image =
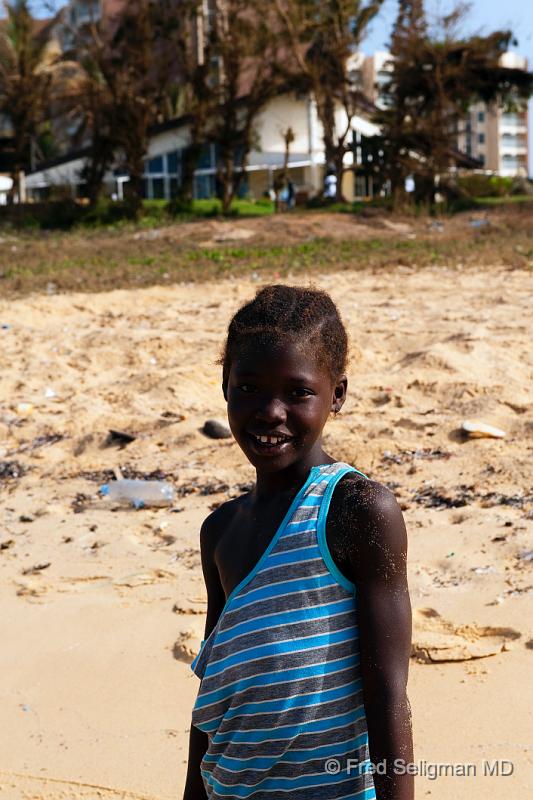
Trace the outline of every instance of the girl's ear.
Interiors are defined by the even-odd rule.
[[[337,414],[341,409],[346,399],[347,387],[347,376],[345,375],[340,376],[335,385],[334,390],[331,409],[334,414]]]

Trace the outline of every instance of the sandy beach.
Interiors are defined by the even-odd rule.
[[[217,361],[230,315],[263,284],[277,278],[262,275],[89,294],[45,294],[0,301],[0,605],[0,797],[4,800],[180,800],[185,776],[190,714],[199,683],[189,667],[203,637],[205,600],[198,541],[200,523],[212,507],[243,491],[255,476],[232,439],[211,440],[200,430],[208,418],[226,419]],[[533,619],[531,446],[532,442],[530,272],[501,266],[496,262],[466,269],[443,267],[344,270],[311,277],[300,271],[286,282],[325,288],[338,304],[350,334],[349,393],[343,412],[327,427],[326,450],[393,489],[403,509],[409,533],[409,579],[416,627],[408,693],[413,711],[418,799],[523,800],[533,797],[533,714],[532,707]],[[118,469],[125,476],[163,476],[177,488],[172,509],[120,509],[98,495],[98,486],[114,478]],[[481,420],[506,431],[503,439],[465,439],[458,430],[464,419]],[[431,764],[474,765],[476,773],[448,775],[431,779]],[[511,775],[484,775],[498,759],[514,764]],[[110,429],[136,437],[126,446],[109,438]]]

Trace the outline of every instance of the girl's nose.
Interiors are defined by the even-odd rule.
[[[283,402],[275,398],[265,398],[264,402],[261,403],[257,409],[255,416],[259,419],[269,422],[275,422],[286,419],[286,411]]]

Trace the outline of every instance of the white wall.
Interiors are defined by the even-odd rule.
[[[297,96],[291,93],[277,97],[270,101],[258,118],[255,127],[259,135],[260,152],[284,153],[285,147],[283,135],[290,126],[296,138],[291,145],[291,151],[302,153],[309,153],[308,120],[308,102],[306,96]]]
[[[76,186],[80,181],[79,175],[84,166],[85,160],[80,158],[72,161],[27,175],[26,180],[26,188],[29,190],[49,186]]]
[[[290,93],[273,99],[259,116],[257,120],[258,148],[250,154],[249,164],[252,169],[278,168],[282,165],[285,149],[283,134],[291,126],[295,137],[290,146],[290,163],[309,168],[311,176],[309,180],[312,185],[320,188],[322,180],[318,171],[319,166],[324,164],[323,131],[317,116],[315,103],[306,95]],[[84,164],[84,159],[77,159],[27,176],[27,190],[48,186],[74,186],[80,182],[79,176]],[[150,140],[146,161],[187,146],[189,139],[187,124],[177,128],[155,134]],[[376,126],[360,116],[352,118],[352,129],[367,135],[375,135],[380,131]],[[340,107],[336,110],[336,123],[339,130],[344,130],[347,123],[346,112]],[[111,171],[106,176],[106,183],[113,184],[115,179]],[[347,143],[351,143],[351,134],[348,134]],[[351,163],[348,153],[345,164]]]
[[[176,150],[185,147],[189,141],[188,127],[184,125],[180,128],[162,132],[154,135],[150,141],[147,154],[147,160]]]

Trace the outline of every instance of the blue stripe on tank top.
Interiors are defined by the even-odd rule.
[[[361,683],[355,684],[351,681],[342,686],[302,695],[289,696],[276,700],[266,700],[253,703],[244,703],[238,706],[232,706],[225,715],[226,720],[234,718],[238,716],[247,717],[255,715],[266,715],[279,712],[287,712],[295,708],[319,705],[357,694],[361,688]],[[203,726],[207,726],[212,720],[206,719]]]
[[[317,746],[310,749],[295,749],[284,752],[281,759],[278,755],[266,756],[236,757],[212,755],[206,754],[204,761],[208,763],[215,762],[227,770],[241,770],[245,769],[262,770],[268,769],[274,763],[302,763],[320,758],[339,757],[351,753],[355,753],[364,741],[367,733],[363,733],[355,738],[351,737],[345,741],[327,745]]]
[[[315,774],[292,778],[271,778],[262,782],[260,788],[261,792],[271,792],[288,791],[293,792],[299,789],[310,788],[319,788],[354,781],[354,776],[340,778],[336,775],[325,773],[317,773]],[[253,796],[249,789],[253,791],[254,787],[226,785],[211,776],[207,776],[209,782],[215,789],[218,794],[235,798],[247,798]],[[370,800],[376,796],[372,787],[371,794],[368,789],[356,790],[345,797],[360,800]]]
[[[347,598],[330,604],[302,609],[295,611],[291,610],[274,614],[270,614],[254,617],[246,622],[236,624],[219,632],[213,650],[223,642],[238,637],[251,631],[257,630],[257,624],[260,620],[261,628],[270,628],[281,625],[304,623],[321,619],[325,617],[329,619],[351,610],[352,606],[351,599]]]
[[[204,693],[197,701],[196,708],[202,708],[217,703],[233,695],[237,691],[257,687],[274,685],[278,683],[288,683],[301,680],[312,679],[318,676],[331,674],[358,666],[359,661],[356,655],[349,656],[329,662],[325,665],[321,661],[316,664],[282,670],[278,672],[262,672],[245,679],[241,678],[227,685],[223,688]]]
[[[298,591],[300,592],[332,586],[336,583],[332,576],[329,573],[305,579],[296,578],[291,581],[285,581],[275,585],[279,587],[279,591],[295,589],[295,584],[298,584]],[[233,601],[232,606],[233,610],[245,607],[253,602],[264,599],[270,599],[272,596],[272,591],[273,583],[268,586],[249,591]]]
[[[286,653],[294,653],[346,641],[352,638],[357,628],[353,625],[332,633],[328,631],[324,634],[285,640],[276,643],[277,645],[284,644]],[[255,647],[244,648],[235,652],[230,656],[211,661],[206,671],[206,676],[212,676],[232,666],[241,664],[245,653],[247,663],[263,658],[267,658],[272,652],[272,643]]]
[[[270,554],[265,562],[264,569],[272,568],[275,566],[281,566],[287,564],[297,563],[303,561],[309,561],[320,557],[320,551],[316,545],[301,548],[299,551],[290,551],[287,553],[283,552],[276,555]]]
[[[302,725],[297,725],[278,726],[274,730],[270,728],[261,728],[242,731],[233,731],[225,733],[218,733],[213,736],[213,742],[251,743],[251,744],[263,741],[290,740],[295,736],[302,734]],[[341,727],[345,725],[352,724],[364,716],[364,708],[362,706],[352,709],[347,713],[310,721],[305,723],[305,733],[311,733],[325,731],[334,726]],[[265,738],[265,734],[269,734],[271,738]]]
[[[349,604],[353,603],[353,598],[340,598],[340,599],[327,602],[315,602],[305,606],[290,608],[286,611],[281,612],[277,611],[272,611],[262,614],[253,612],[253,605],[248,610],[244,619],[231,625],[224,625],[218,636],[231,630],[235,630],[239,626],[251,621],[258,621],[258,622],[274,615],[278,616],[282,614],[293,615],[306,612],[309,614],[314,614],[316,610],[329,608],[334,611],[342,608],[342,604]],[[277,595],[274,598],[276,602],[281,598],[296,597],[302,592],[289,592],[289,593]],[[320,594],[317,599],[320,601]],[[213,647],[217,646],[214,642]],[[319,592],[322,590],[315,590]]]

